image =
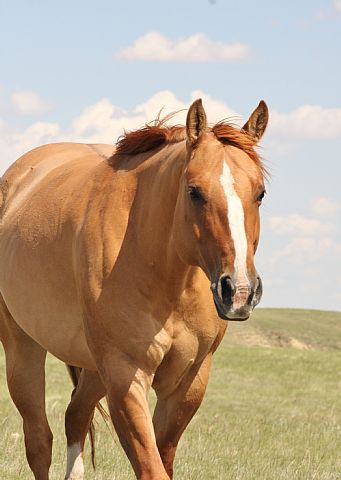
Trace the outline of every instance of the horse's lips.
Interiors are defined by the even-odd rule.
[[[219,302],[216,299],[214,295],[213,295],[215,306],[218,314],[220,318],[224,320],[228,320],[228,318],[223,311],[221,307]]]
[[[251,312],[244,316],[238,316],[238,312],[232,312],[228,313],[224,311],[224,309],[214,291],[213,296],[213,297],[216,309],[218,314],[221,319],[228,321],[246,321],[249,317]]]

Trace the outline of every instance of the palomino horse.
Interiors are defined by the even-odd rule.
[[[262,285],[254,265],[254,257],[259,237],[259,207],[264,194],[264,168],[254,148],[266,128],[268,117],[267,106],[262,100],[241,131],[222,121],[209,129],[201,99],[190,106],[185,127],[168,127],[162,121],[123,136],[117,145],[55,144],[40,147],[26,154],[10,167],[1,180],[0,283],[0,334],[6,355],[6,368],[9,391],[23,419],[27,459],[36,479],[47,480],[51,460],[52,436],[45,413],[44,367],[47,350],[67,364],[83,368],[82,375],[66,413],[67,459],[67,479],[83,479],[82,452],[85,439],[96,403],[106,394],[113,424],[137,477],[142,480],[170,480],[173,476],[173,462],[178,441],[202,400],[208,380],[212,355],[222,339],[228,320],[246,320],[261,297]],[[149,411],[147,397],[150,386],[156,390],[157,402],[152,418]]]

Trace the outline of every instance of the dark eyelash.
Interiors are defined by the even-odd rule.
[[[188,192],[190,196],[192,201],[197,202],[205,202],[205,199],[199,187],[191,185],[191,186],[188,187]]]
[[[257,201],[259,205],[261,204],[264,197],[266,193],[265,189],[264,191],[262,191],[260,195],[257,197]]]

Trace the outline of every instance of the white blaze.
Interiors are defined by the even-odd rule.
[[[247,241],[244,220],[244,212],[242,203],[234,187],[235,181],[228,165],[224,159],[222,172],[220,176],[220,181],[225,193],[227,202],[228,222],[235,251],[235,258],[234,263],[236,287],[249,287],[249,280],[247,274],[247,268],[246,264],[247,256]]]
[[[66,473],[65,480],[84,480],[84,467],[81,447],[79,443],[74,444],[67,447],[67,468]]]

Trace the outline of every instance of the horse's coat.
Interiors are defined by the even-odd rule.
[[[173,475],[173,461],[179,439],[201,402],[208,380],[212,354],[219,345],[229,319],[245,320],[261,298],[261,282],[253,263],[259,237],[259,205],[264,192],[264,169],[254,147],[265,130],[268,115],[265,103],[261,102],[241,131],[221,122],[209,129],[201,101],[195,101],[189,110],[185,128],[165,126],[162,122],[125,135],[116,147],[105,145],[57,144],[40,147],[26,154],[10,167],[1,180],[0,247],[0,337],[5,348],[8,385],[12,397],[23,418],[27,458],[36,479],[47,480],[51,458],[52,435],[46,420],[44,398],[44,364],[47,350],[68,364],[83,368],[66,414],[68,453],[67,479],[83,477],[82,449],[96,403],[106,394],[115,429],[138,478],[145,480],[169,480]],[[153,419],[149,413],[147,395],[152,385],[158,397]]]

